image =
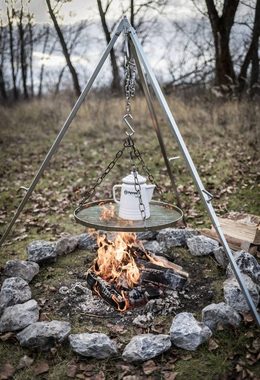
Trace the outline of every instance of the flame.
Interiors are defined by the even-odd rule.
[[[95,274],[99,276],[109,283],[115,284],[118,289],[127,288],[131,288],[139,283],[140,276],[140,272],[135,260],[135,253],[131,251],[131,247],[133,247],[136,242],[136,235],[133,233],[118,233],[113,242],[108,240],[106,235],[97,236],[98,249],[97,252],[97,257],[94,261],[92,268]]]
[[[101,210],[100,219],[100,220],[107,221],[111,220],[115,215],[115,207],[111,202],[108,207],[105,205],[100,205]]]

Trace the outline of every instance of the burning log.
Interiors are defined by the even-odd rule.
[[[86,280],[89,287],[94,292],[105,300],[106,302],[120,311],[123,311],[127,309],[128,303],[127,299],[124,296],[123,291],[122,294],[120,293],[111,285],[98,276],[96,276],[93,272],[89,271],[88,273],[87,271],[87,276]]]
[[[109,240],[107,235],[97,236],[98,246],[97,256],[87,274],[87,282],[89,287],[93,292],[101,297],[110,305],[114,307],[119,311],[124,311],[130,308],[146,304],[151,299],[161,297],[165,288],[169,288],[173,290],[178,290],[183,288],[187,281],[188,273],[183,271],[182,267],[171,262],[164,257],[154,255],[153,253],[146,251],[142,245],[136,238],[136,234],[118,233],[113,241]]]

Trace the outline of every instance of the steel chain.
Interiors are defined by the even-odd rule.
[[[141,189],[137,174],[137,170],[135,162],[134,157],[136,157],[142,165],[143,169],[147,175],[150,182],[156,185],[157,189],[161,194],[161,188],[155,181],[154,177],[150,172],[144,161],[140,151],[136,147],[134,141],[130,135],[123,142],[123,148],[119,150],[116,154],[114,158],[108,165],[104,171],[96,180],[92,187],[84,192],[82,197],[83,197],[79,204],[79,207],[82,207],[91,197],[95,192],[96,188],[101,184],[103,180],[110,172],[123,154],[126,148],[131,148],[130,153],[130,157],[132,161],[133,166],[134,184],[135,189],[138,195],[139,201],[139,209],[144,223],[146,219],[145,206],[142,200]],[[136,70],[136,66],[134,58],[126,56],[125,63],[125,87],[126,109],[126,114],[132,118],[131,111],[131,104],[130,99],[135,96]]]
[[[83,206],[90,198],[95,192],[97,186],[101,184],[104,178],[108,175],[115,165],[119,159],[120,159],[124,152],[127,146],[126,143],[127,138],[124,142],[123,147],[123,148],[119,150],[116,154],[114,158],[108,165],[104,171],[97,179],[94,184],[90,189],[85,191],[83,194],[83,199],[80,201],[79,206]]]

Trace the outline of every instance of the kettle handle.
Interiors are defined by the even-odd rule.
[[[116,203],[120,204],[120,200],[119,202],[116,198],[116,190],[117,188],[121,188],[123,186],[121,185],[114,185],[113,188],[113,198]]]

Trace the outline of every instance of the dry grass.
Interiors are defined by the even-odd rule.
[[[123,143],[125,127],[121,117],[124,113],[124,103],[123,99],[99,97],[92,95],[82,107],[40,182],[35,192],[18,221],[9,238],[10,245],[4,246],[0,260],[0,265],[4,265],[8,258],[26,258],[25,247],[32,239],[56,239],[64,232],[79,233],[84,230],[74,222],[72,215],[78,201],[77,190],[89,185],[110,161]],[[214,204],[219,215],[232,210],[260,214],[258,198],[259,190],[257,181],[259,158],[257,154],[257,146],[259,142],[259,104],[246,102],[214,102],[206,98],[181,99],[170,96],[168,100],[181,132],[207,189],[216,196]],[[55,99],[50,98],[19,104],[9,108],[0,107],[0,160],[1,164],[0,171],[0,222],[2,231],[21,199],[21,195],[16,192],[18,188],[29,184],[62,125],[74,101],[68,94]],[[237,362],[226,357],[246,355],[243,347],[254,339],[247,335],[247,328],[243,327],[241,331],[229,333],[219,332],[217,336],[218,343],[221,349],[215,352],[209,352],[206,346],[194,353],[189,361],[179,360],[175,367],[179,374],[178,379],[194,378],[199,379],[221,379],[227,373],[237,374],[234,369]],[[140,97],[133,103],[133,110],[137,144],[156,179],[163,187],[165,191],[163,199],[174,202],[158,144],[144,99]],[[210,223],[202,207],[182,158],[172,164],[176,175],[184,210],[190,224],[201,227]],[[129,160],[126,156],[98,189],[97,198],[108,197],[114,184],[130,170]],[[56,357],[51,359],[49,379],[66,379],[66,364],[73,357],[67,349],[59,350]],[[161,109],[156,105],[158,114],[169,156],[173,156],[179,154],[177,146],[165,122]],[[10,361],[15,365],[26,352],[19,347],[14,355],[13,343],[5,343],[0,351],[0,362]],[[80,255],[70,261],[69,257],[63,258],[48,281],[59,282],[62,275],[68,268],[79,265]],[[97,367],[107,371],[107,379],[117,379],[115,365],[101,362]],[[15,375],[17,379],[32,379],[32,371],[28,370]],[[158,360],[159,365],[163,367],[169,356]],[[49,275],[43,270],[40,275],[43,279]],[[35,361],[46,357],[40,353]],[[162,374],[155,378],[162,379]],[[136,367],[136,371],[142,370]]]

